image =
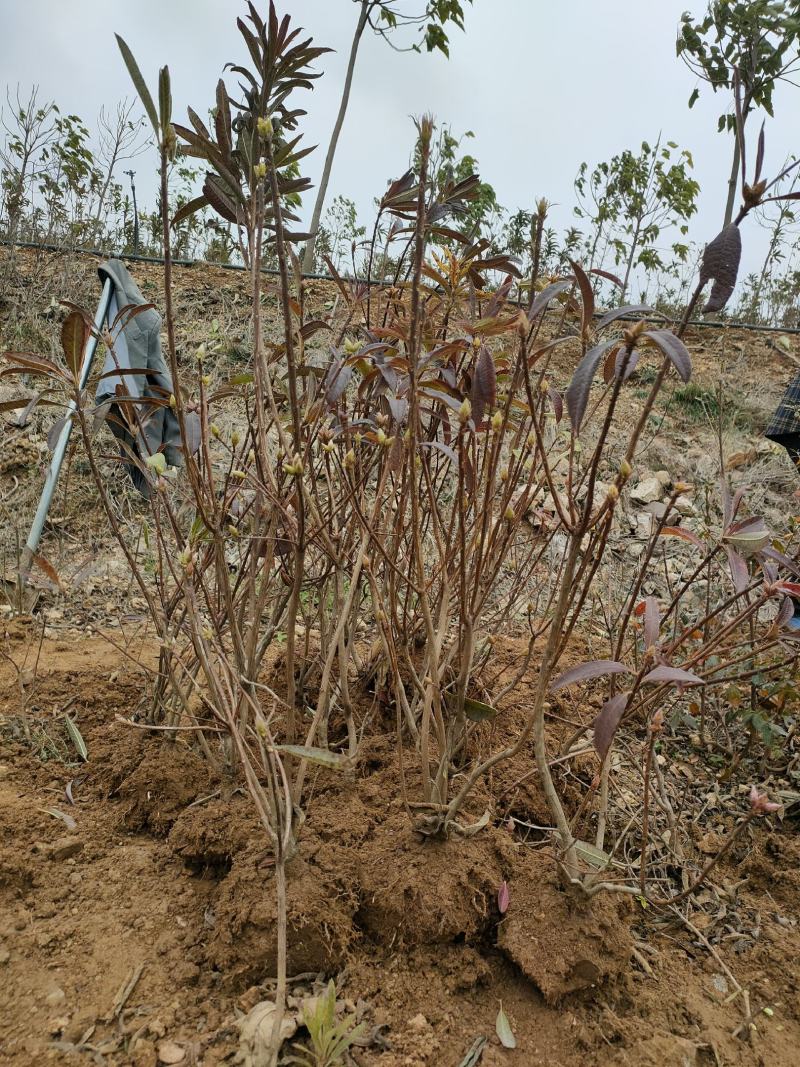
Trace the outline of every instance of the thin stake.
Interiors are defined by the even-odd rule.
[[[36,553],[66,452],[73,424],[73,416],[76,409],[76,402],[74,398],[69,401],[66,411],[66,420],[57,441],[33,523],[22,555],[20,568],[22,585],[30,573],[33,558]],[[84,388],[89,378],[97,345],[97,339],[107,316],[112,290],[111,280],[107,278],[102,291],[94,322],[94,330],[90,335],[85,348],[79,379],[79,391]]]

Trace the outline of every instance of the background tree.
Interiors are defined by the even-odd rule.
[[[95,211],[95,222],[100,222],[118,164],[135,157],[145,150],[149,142],[144,116],[135,115],[135,103],[122,100],[113,112],[102,106],[98,118],[98,139],[97,162],[104,175],[97,199]]]
[[[479,179],[477,158],[468,153],[460,154],[462,140],[475,138],[473,131],[467,131],[460,137],[455,136],[450,126],[442,125],[439,129],[438,136],[432,145],[428,167],[431,187],[435,199],[445,199],[447,189],[474,177],[479,180],[469,200],[465,201],[461,212],[454,214],[451,220],[451,228],[461,233],[471,241],[484,237],[494,243],[499,236],[499,227],[504,211],[498,202],[495,190],[491,184]],[[419,168],[419,154],[417,149],[412,165],[416,172]]]
[[[59,111],[53,102],[39,103],[38,86],[33,86],[27,99],[22,98],[18,85],[13,98],[8,88],[6,95],[8,109],[1,118],[5,142],[0,150],[0,176],[3,197],[2,214],[7,217],[8,237],[12,244],[18,238],[20,225],[26,208],[30,205],[33,184],[37,181],[42,154],[56,137],[54,121]]]
[[[752,110],[760,108],[772,117],[774,88],[778,82],[789,80],[800,64],[800,0],[712,0],[703,19],[695,21],[689,11],[682,15],[676,46],[677,53],[697,76],[711,85],[714,92],[733,90],[734,73],[738,70],[742,91],[742,118],[744,123]],[[718,128],[733,133],[734,145],[724,222],[726,227],[732,220],[738,182],[740,146],[735,132],[736,126],[734,109],[730,108],[719,117]],[[699,96],[700,89],[696,87],[689,98],[689,107],[693,106]]]
[[[664,147],[643,142],[638,154],[628,150],[599,165],[590,174],[586,164],[582,164],[575,187],[583,196],[582,204],[574,209],[578,217],[590,220],[594,233],[591,243],[590,266],[602,266],[602,257],[595,259],[600,234],[604,233],[607,246],[613,249],[615,266],[624,266],[621,300],[626,296],[633,270],[640,266],[647,272],[666,269],[658,243],[664,230],[678,230],[682,237],[688,233],[688,220],[695,212],[699,185],[690,175],[692,160],[690,153],[670,141]],[[682,241],[674,241],[669,248],[677,260],[683,262],[688,252],[688,245]],[[589,207],[590,198],[595,210]]]
[[[798,214],[793,200],[784,200],[756,210],[759,221],[769,234],[769,242],[759,271],[751,273],[746,279],[739,307],[739,317],[745,320],[778,326],[788,324],[787,314],[793,311],[796,319],[797,281],[796,261],[798,249]],[[783,185],[781,192],[792,194],[800,191],[800,173],[795,172]]]
[[[395,49],[421,51],[423,47],[429,52],[437,50],[449,57],[448,23],[452,23],[463,30],[463,4],[473,0],[425,0],[424,10],[409,13],[407,0],[353,0],[359,4],[359,14],[351,47],[340,104],[328,147],[312,213],[310,229],[312,235],[306,243],[303,259],[303,269],[309,273],[314,267],[315,235],[319,227],[337,146],[347,110],[358,51],[362,36],[367,25]],[[404,27],[417,27],[422,40],[400,49],[393,39],[395,31]]]
[[[339,273],[344,259],[348,254],[352,255],[355,243],[364,237],[366,232],[365,227],[358,224],[356,205],[353,200],[342,195],[337,195],[326,211],[324,221],[320,226],[316,243],[316,254],[315,266],[321,271],[325,266],[323,256],[330,258]]]

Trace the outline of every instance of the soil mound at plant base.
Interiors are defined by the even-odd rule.
[[[277,951],[277,907],[270,859],[263,841],[236,855],[230,872],[221,883],[213,901],[213,936],[208,947],[208,962],[223,973],[226,986],[237,988],[276,971]],[[357,895],[346,883],[347,864],[336,874],[314,863],[314,835],[309,833],[287,867],[288,894],[288,969],[290,974],[309,972],[335,973],[344,965],[348,951],[356,937],[353,921],[357,906]]]
[[[509,883],[510,906],[498,929],[498,946],[539,989],[551,1005],[570,994],[590,990],[626,972],[629,967],[632,943],[625,916],[631,907],[626,899],[615,895],[601,894],[589,900],[576,900],[558,885],[552,858],[532,853],[519,860]]]
[[[434,942],[471,941],[484,934],[496,913],[495,896],[512,859],[513,848],[506,834],[488,827],[472,838],[453,837],[447,840],[422,839],[410,829],[407,816],[403,814],[385,822],[362,850],[359,861],[359,880],[363,897],[357,919],[369,937],[385,945],[419,945]]]
[[[182,811],[199,796],[198,790],[208,785],[207,793],[213,792],[215,787],[207,762],[181,742],[165,743],[158,737],[148,743],[138,767],[120,784],[117,794],[125,805],[125,823],[129,830],[148,830],[156,834],[164,834],[168,832]]]
[[[226,798],[216,797],[184,809],[174,823],[167,839],[172,850],[195,873],[208,873],[224,876],[231,868],[234,857],[244,850],[253,841],[264,842],[264,833],[249,799],[239,794]]]

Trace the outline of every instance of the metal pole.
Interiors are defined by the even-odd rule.
[[[71,399],[66,410],[66,420],[57,441],[37,510],[21,559],[21,573],[23,582],[30,572],[32,561],[38,546],[66,452],[73,424],[73,415],[76,409],[75,399]],[[79,378],[79,390],[83,390],[90,376],[92,364],[97,345],[97,337],[105,322],[112,293],[112,283],[110,278],[106,278],[98,306],[94,322],[95,331],[89,337],[84,353]]]

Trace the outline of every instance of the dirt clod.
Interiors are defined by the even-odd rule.
[[[498,946],[540,990],[549,1003],[556,1004],[569,994],[595,989],[626,971],[629,965],[632,943],[624,913],[628,908],[617,897],[600,895],[584,902],[576,902],[558,885],[552,863],[541,857],[533,856],[516,868],[510,884],[512,904],[499,927]]]

